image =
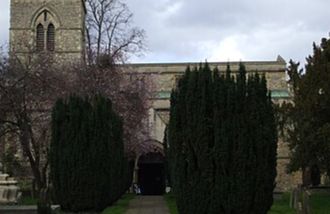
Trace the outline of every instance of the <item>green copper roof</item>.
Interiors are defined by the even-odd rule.
[[[290,96],[288,90],[271,90],[271,97],[274,99],[281,99],[281,98],[283,99],[290,98]]]
[[[156,99],[170,99],[171,95],[171,91],[160,91],[156,93],[155,96]]]
[[[271,90],[271,97],[274,99],[286,99],[290,97],[288,90]],[[156,93],[154,98],[159,99],[170,99],[171,95],[171,91],[160,91]]]

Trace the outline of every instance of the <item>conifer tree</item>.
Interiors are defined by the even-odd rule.
[[[52,120],[52,138],[50,154],[51,178],[54,187],[54,191],[62,210],[74,212],[87,211],[100,211],[110,204],[117,200],[128,188],[131,177],[127,160],[124,155],[124,147],[122,139],[122,123],[120,118],[113,112],[111,101],[99,95],[89,99],[87,98],[83,99],[76,96],[72,96],[66,100],[58,100],[53,109]]]
[[[286,132],[291,152],[289,170],[294,171],[302,170],[303,179],[303,185],[311,185],[311,177],[316,178],[313,183],[318,184],[317,175],[310,176],[310,172],[324,172],[330,175],[330,160],[329,156],[330,148],[330,71],[330,38],[322,38],[320,45],[313,44],[313,51],[312,55],[306,58],[307,62],[304,70],[299,68],[299,63],[291,61],[287,71],[289,75],[292,88],[294,93],[293,100],[293,105],[287,104],[282,106],[282,110],[284,117]]]
[[[234,80],[228,64],[225,77],[216,69],[212,72],[207,63],[192,71],[188,68],[186,73],[179,82],[178,87],[172,92],[170,119],[168,130],[169,149],[168,156],[171,167],[171,175],[179,212],[185,214],[203,213],[207,214],[228,213],[264,214],[269,210],[273,199],[274,182],[276,174],[276,156],[277,136],[271,99],[267,91],[265,77],[260,78],[258,74],[252,75],[247,79],[244,65],[240,64],[238,76]]]

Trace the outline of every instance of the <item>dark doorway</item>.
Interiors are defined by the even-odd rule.
[[[165,177],[164,158],[162,154],[158,153],[148,153],[148,154],[141,157],[139,161],[138,184],[143,195],[160,195],[164,194],[165,190]]]

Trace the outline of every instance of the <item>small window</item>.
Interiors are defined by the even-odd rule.
[[[54,51],[55,49],[55,28],[53,24],[49,24],[48,26],[47,33],[47,50],[50,51]]]
[[[44,11],[44,20],[46,23],[47,19],[47,11]]]
[[[43,51],[44,49],[44,28],[42,24],[38,24],[37,29],[37,33],[36,37],[37,35],[36,42],[36,47],[37,51]]]

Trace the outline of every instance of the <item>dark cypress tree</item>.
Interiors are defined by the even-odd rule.
[[[71,96],[67,101],[59,100],[53,108],[52,123],[52,138],[50,154],[51,178],[54,187],[54,191],[62,210],[75,212],[84,211],[100,211],[118,199],[127,189],[131,174],[128,167],[128,163],[124,155],[124,150],[122,138],[122,123],[120,118],[113,112],[112,108],[111,101],[101,96],[96,96],[90,99],[85,99],[75,96]]]
[[[172,178],[176,176],[176,180],[172,180],[173,184],[173,188],[175,189],[177,196],[178,204],[185,204],[185,199],[184,194],[188,188],[188,183],[183,182],[188,178],[187,174],[186,157],[184,152],[187,139],[184,139],[183,132],[184,132],[183,128],[184,118],[185,115],[181,113],[184,111],[184,106],[182,106],[184,102],[186,85],[187,78],[185,77],[189,76],[190,71],[189,66],[186,71],[184,78],[180,79],[178,83],[178,87],[172,92],[171,99],[171,106],[172,106],[170,114],[172,115],[174,123],[169,124],[170,128],[173,132],[169,136],[169,142],[173,142],[175,144],[169,148],[169,157],[171,160],[170,164],[171,174]],[[178,209],[182,209],[180,205]]]
[[[169,159],[171,167],[173,185],[178,205],[179,212],[185,214],[203,213],[207,214],[226,213],[257,213],[264,214],[270,209],[276,173],[276,156],[277,136],[271,100],[267,92],[265,77],[260,78],[258,74],[246,78],[246,71],[244,65],[240,63],[239,72],[235,80],[231,74],[229,65],[225,76],[221,76],[216,68],[212,73],[207,63],[191,73],[188,68],[186,73],[179,82],[177,89],[172,93],[170,122],[168,127],[169,145]]]
[[[292,62],[291,60],[287,70],[294,95],[293,98],[293,103],[288,103],[281,108],[283,114],[281,119],[284,124],[284,128],[291,131],[285,133],[291,152],[289,170],[294,172],[301,170],[303,185],[307,186],[317,182],[318,171],[330,175],[330,84],[330,37],[321,39],[320,44],[313,43],[313,53],[306,58],[305,69],[299,69],[299,63]],[[312,172],[313,176],[308,172]]]

